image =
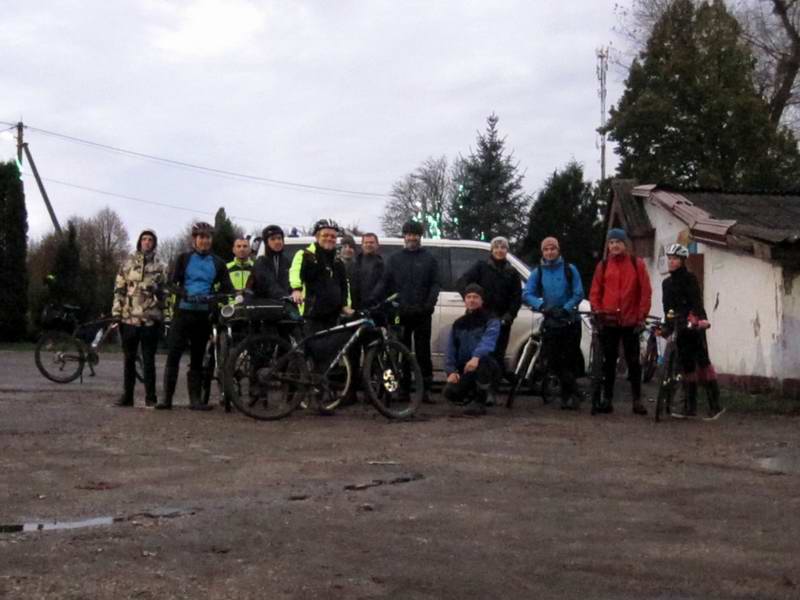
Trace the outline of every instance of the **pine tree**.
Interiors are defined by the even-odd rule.
[[[560,171],[556,170],[546,181],[529,212],[527,231],[520,247],[519,255],[530,264],[538,264],[541,258],[540,243],[546,237],[553,236],[559,239],[562,254],[567,261],[573,263],[581,274],[585,286],[589,283],[596,260],[596,252],[602,245],[603,230],[601,221],[602,187],[584,181],[583,167],[573,160]]]
[[[518,173],[518,165],[512,161],[512,155],[505,155],[505,139],[499,137],[497,127],[498,117],[492,113],[487,119],[487,130],[477,137],[477,148],[465,162],[461,181],[457,181],[457,191],[450,210],[457,235],[464,239],[487,240],[499,235],[515,240],[519,238],[524,226],[524,216],[528,201],[522,187],[523,176]]]
[[[28,276],[26,266],[28,225],[23,186],[18,168],[14,162],[0,164],[0,341],[18,341],[26,335],[28,299]]]
[[[47,276],[48,286],[48,301],[54,303],[69,303],[73,304],[80,303],[84,296],[81,283],[81,263],[76,224],[74,220],[69,220],[67,228],[66,236],[62,236],[57,245],[52,269]],[[88,311],[83,307],[82,316]]]
[[[214,234],[212,244],[212,252],[227,262],[233,259],[233,245],[238,233],[234,225],[227,216],[224,208],[220,207],[215,215],[214,226]]]
[[[666,182],[686,186],[739,188],[789,188],[797,186],[800,179],[800,157],[795,139],[789,131],[770,122],[768,105],[758,93],[754,84],[754,59],[748,46],[742,39],[739,23],[729,12],[721,0],[696,4],[691,0],[674,0],[655,24],[645,49],[633,63],[618,107],[612,109],[607,129],[612,139],[618,141],[619,175],[645,182]]]

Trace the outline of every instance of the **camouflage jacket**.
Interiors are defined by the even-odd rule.
[[[121,319],[122,323],[138,326],[148,326],[163,320],[164,286],[166,282],[166,266],[154,257],[146,261],[143,253],[136,251],[122,265],[116,278],[112,311],[112,316]]]

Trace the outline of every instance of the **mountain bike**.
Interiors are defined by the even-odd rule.
[[[532,322],[532,330],[520,353],[515,365],[513,381],[506,400],[506,408],[512,408],[516,397],[524,386],[528,386],[532,391],[537,389],[545,404],[549,403],[560,396],[560,382],[557,376],[549,370],[546,358],[545,345],[553,342],[547,342],[542,331],[543,319],[534,318]]]
[[[680,356],[677,344],[677,327],[673,326],[670,334],[667,338],[667,344],[664,352],[663,367],[660,378],[654,417],[655,422],[659,422],[663,415],[673,415],[672,406],[675,395],[683,380],[683,375],[680,370]],[[674,321],[675,317],[674,311],[669,311],[659,328],[662,332],[667,324]],[[688,320],[685,328],[692,329],[697,327],[696,323]],[[717,418],[725,411],[721,411],[713,418]]]
[[[275,420],[287,416],[300,406],[315,404],[324,415],[329,412],[328,407],[337,403],[335,384],[330,377],[352,346],[359,341],[367,343],[362,375],[365,392],[378,411],[388,418],[402,419],[411,417],[420,405],[424,391],[422,373],[414,354],[395,338],[389,327],[388,311],[394,307],[394,297],[390,297],[387,301],[371,309],[358,312],[354,320],[314,333],[292,343],[281,337],[271,333],[249,336],[232,351],[225,372],[226,391],[237,409],[250,417],[261,420]],[[326,361],[320,372],[313,368],[313,355],[316,344],[335,342],[338,349],[332,359]]]
[[[277,300],[247,300],[244,304],[229,305],[222,308],[220,312],[220,326],[227,329],[229,342],[238,336],[237,345],[229,343],[232,352],[227,352],[226,361],[231,354],[240,350],[239,345],[246,340],[261,349],[253,355],[264,354],[276,336],[284,340],[290,347],[302,338],[302,320],[290,296]],[[354,381],[354,369],[348,356],[344,354],[328,374],[329,385],[333,393],[330,397],[325,399],[323,410],[333,411],[347,395]],[[222,395],[226,412],[230,412],[232,405],[231,396],[241,396],[243,372],[231,381],[233,393],[225,385],[225,370],[223,366],[218,381],[222,383]],[[280,351],[281,347],[276,347],[272,350]],[[240,331],[236,336],[237,327]]]
[[[645,327],[641,335],[642,345],[641,357],[642,379],[643,384],[651,381],[656,373],[659,362],[659,356],[658,339],[662,325],[662,321],[660,317],[648,316],[645,323]]]
[[[82,377],[84,369],[88,364],[91,378],[95,376],[94,367],[98,365],[102,348],[113,333],[119,329],[119,321],[114,318],[105,318],[79,323],[77,315],[81,307],[67,304],[50,304],[43,309],[42,322],[46,329],[41,335],[36,345],[34,357],[37,368],[44,377],[56,383],[68,383]],[[136,377],[140,382],[144,382],[141,349],[136,357]]]

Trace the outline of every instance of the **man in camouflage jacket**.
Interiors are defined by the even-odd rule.
[[[120,406],[132,406],[135,381],[135,366],[138,349],[141,343],[146,405],[152,408],[156,403],[155,357],[163,319],[164,286],[166,282],[166,268],[156,257],[157,237],[154,230],[143,230],[137,241],[136,250],[122,265],[116,278],[112,316],[120,320],[120,330],[125,358],[124,363],[123,394],[116,404]]]

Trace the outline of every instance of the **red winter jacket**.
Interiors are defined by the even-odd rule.
[[[597,265],[591,285],[590,300],[593,311],[619,314],[618,326],[627,327],[635,326],[643,321],[650,312],[652,293],[649,277],[645,264],[640,258],[634,258],[626,253],[608,258]]]

